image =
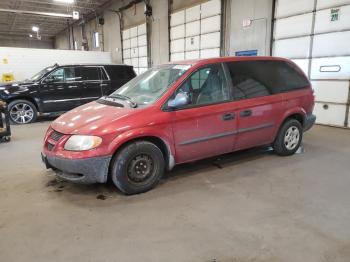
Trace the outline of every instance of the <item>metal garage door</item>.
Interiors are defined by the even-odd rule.
[[[148,66],[147,45],[147,37],[146,22],[137,26],[122,31],[123,51],[123,62],[133,66],[136,73],[140,74],[147,70]]]
[[[315,91],[316,99],[316,103],[314,112],[317,116],[317,122],[321,124],[350,127],[349,120],[350,61],[350,48],[348,47],[350,42],[350,0],[277,0],[275,14],[274,34],[273,55],[290,58],[299,65],[311,80]]]
[[[170,27],[170,60],[172,61],[194,59],[202,58],[219,57],[220,53],[221,25],[221,0],[212,0],[171,14]]]

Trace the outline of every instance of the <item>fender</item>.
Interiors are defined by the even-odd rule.
[[[148,127],[133,129],[122,133],[115,137],[108,147],[108,151],[113,154],[123,145],[133,140],[140,139],[148,137],[159,139],[163,142],[166,147],[167,151],[168,165],[167,165],[169,170],[173,168],[175,164],[175,149],[174,144],[169,141],[173,141],[173,137],[172,128],[168,128],[170,127],[165,125],[160,126],[158,125],[156,126]]]
[[[306,115],[306,111],[301,107],[293,107],[295,108],[291,108],[285,111],[281,119],[278,120],[276,127],[277,127],[274,132],[274,136],[272,137],[276,137],[277,134],[282,124],[286,119],[292,115],[298,114],[302,116],[304,121]]]

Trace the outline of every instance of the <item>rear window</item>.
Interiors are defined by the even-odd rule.
[[[251,98],[258,97],[301,89],[309,86],[309,81],[298,70],[294,65],[283,61],[265,61],[249,61],[231,62],[227,63],[228,68],[231,76],[233,92],[235,99]]]
[[[132,67],[128,66],[105,66],[105,70],[106,70],[111,80],[117,80],[124,79],[129,80],[135,77],[136,75]]]

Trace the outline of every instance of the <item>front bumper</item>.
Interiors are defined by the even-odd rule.
[[[307,114],[304,120],[304,132],[310,129],[311,129],[311,127],[315,124],[316,118],[316,116],[312,114]]]
[[[52,168],[55,172],[58,177],[65,180],[76,183],[86,184],[101,183],[105,183],[107,180],[109,164],[112,156],[97,157],[81,159],[70,159],[62,158],[54,156],[45,156],[42,152],[41,156],[43,161],[47,168]]]

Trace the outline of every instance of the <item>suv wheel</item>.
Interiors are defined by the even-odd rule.
[[[145,192],[155,187],[161,178],[164,172],[164,168],[165,164],[163,155],[160,149],[152,143],[147,141],[138,141],[127,145],[116,155],[112,161],[111,177],[116,187],[124,193],[129,195],[141,193]]]
[[[8,108],[11,122],[14,124],[26,124],[30,123],[35,122],[35,121],[37,117],[37,111],[35,105],[29,101],[25,100],[16,100],[9,103]]]
[[[301,143],[302,139],[303,131],[302,126],[300,122],[294,119],[289,119],[284,123],[280,129],[278,134],[273,144],[273,147],[275,151],[278,155],[285,156],[291,155],[295,153],[298,149]]]

